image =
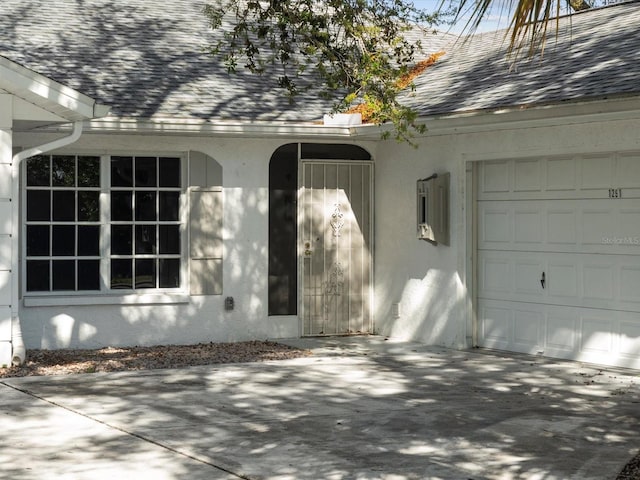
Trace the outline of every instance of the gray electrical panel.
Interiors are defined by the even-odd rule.
[[[417,232],[418,238],[429,242],[435,245],[441,244],[449,246],[450,240],[449,201],[450,179],[450,173],[436,174],[429,177],[417,181]]]

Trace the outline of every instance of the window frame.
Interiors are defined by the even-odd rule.
[[[25,306],[92,304],[149,303],[179,303],[188,301],[189,280],[188,273],[188,247],[189,243],[188,214],[188,155],[183,152],[125,151],[112,151],[108,153],[82,150],[64,150],[41,154],[50,157],[59,155],[99,157],[100,172],[99,201],[100,208],[99,229],[99,290],[54,290],[51,283],[49,291],[27,291],[27,225],[27,183],[27,160],[23,161],[20,167],[20,187],[21,191],[20,226],[21,272],[20,291]],[[134,276],[132,289],[115,289],[111,288],[111,213],[111,158],[116,156],[133,157],[179,158],[180,162],[180,187],[166,187],[174,191],[179,191],[178,202],[179,254],[174,254],[179,260],[180,287],[171,288],[136,288]],[[132,247],[132,263],[137,258],[149,258],[135,253],[135,247]],[[144,222],[158,226],[164,223],[157,217],[154,222]],[[49,262],[56,258],[51,250],[49,255],[45,257]],[[79,255],[57,258],[77,260]],[[79,219],[67,224],[76,226],[80,224]],[[77,185],[69,189],[76,192],[81,189]],[[163,258],[162,254],[156,253],[152,258]],[[164,189],[158,185],[154,191],[159,192]],[[48,225],[55,225],[54,220],[50,219]],[[54,189],[50,184],[46,192]],[[53,280],[51,271],[49,280]],[[135,226],[135,220],[130,223]]]

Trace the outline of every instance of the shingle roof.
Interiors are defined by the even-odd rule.
[[[243,74],[229,75],[224,66],[203,51],[214,36],[202,11],[205,2],[201,0],[175,0],[164,2],[145,0],[1,0],[0,5],[0,55],[82,92],[112,107],[113,116],[141,119],[179,119],[307,122],[321,119],[323,115],[330,112],[333,103],[312,91],[297,97],[292,104],[276,86],[274,77]]]
[[[264,88],[264,80],[254,77],[229,77],[224,68],[202,51],[212,35],[202,11],[202,2],[187,0],[156,2],[141,0],[75,0],[55,2],[48,0],[3,0],[0,6],[0,54],[112,106],[112,113],[121,117],[146,118],[218,118],[231,117],[243,119],[276,118],[289,118],[298,113],[301,119],[318,117],[318,111],[326,111],[324,102],[314,99],[306,99],[302,107],[292,109],[288,101]]]
[[[202,12],[203,0],[175,0],[168,2],[145,0],[1,0],[0,5],[0,55],[81,92],[111,107],[113,116],[140,119],[176,119],[309,122],[317,120],[330,111],[332,103],[310,90],[291,103],[275,86],[274,78],[239,73],[230,77],[225,68],[202,50],[214,36]],[[506,56],[505,32],[479,34],[466,42],[459,41],[452,45],[452,36],[444,34],[422,41],[428,53],[444,49],[448,53],[415,80],[416,90],[405,95],[405,101],[417,109],[422,116],[601,98],[640,93],[640,18],[640,2],[631,2],[574,15],[561,19],[557,40],[551,33],[543,58],[521,59],[513,65]]]
[[[507,57],[508,38],[505,31],[477,34],[466,42],[459,41],[452,49],[415,81],[416,91],[406,97],[407,102],[419,111],[421,116],[548,104],[564,102],[601,99],[640,94],[640,2],[630,2],[575,14],[560,19],[558,30],[550,29],[544,53],[531,58],[521,56],[515,62]]]

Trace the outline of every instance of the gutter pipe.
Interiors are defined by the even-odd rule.
[[[20,247],[19,242],[20,234],[20,215],[19,208],[20,202],[16,201],[20,196],[19,183],[19,175],[21,162],[26,158],[69,145],[77,141],[82,134],[83,126],[83,120],[74,121],[72,133],[68,136],[37,146],[23,150],[14,155],[12,160],[12,196],[14,200],[12,208],[12,248],[14,252],[18,252]],[[26,359],[26,348],[23,339],[18,307],[20,287],[17,274],[20,260],[13,254],[12,267],[14,273],[12,280],[12,331],[11,336],[12,350],[11,361],[14,366],[22,365]]]

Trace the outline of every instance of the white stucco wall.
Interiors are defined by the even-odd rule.
[[[470,271],[472,252],[467,242],[472,226],[467,220],[465,199],[469,192],[465,171],[467,162],[493,159],[576,154],[594,152],[631,151],[640,149],[640,140],[637,135],[640,119],[629,118],[615,121],[590,121],[572,125],[543,127],[513,123],[500,126],[491,131],[476,133],[442,133],[433,127],[420,142],[417,149],[390,141],[382,143],[377,150],[376,169],[375,279],[376,329],[379,333],[405,339],[460,348],[472,345],[472,298],[473,280]],[[416,238],[416,180],[447,171],[451,173],[451,246],[434,246]]]
[[[73,305],[53,306],[22,306],[21,316],[27,348],[95,347],[113,345],[219,342],[296,337],[300,334],[297,316],[268,316],[268,193],[269,161],[273,152],[281,145],[306,140],[291,138],[267,139],[210,138],[194,137],[84,134],[79,141],[64,151],[71,153],[93,154],[112,153],[128,154],[145,153],[153,154],[185,152],[191,150],[203,152],[213,158],[222,166],[224,203],[223,234],[223,295],[189,297],[187,303],[144,305]],[[51,135],[36,137],[23,134],[17,137],[18,145],[26,146],[51,139]],[[226,312],[224,302],[226,296],[234,296],[235,310]]]
[[[215,342],[297,336],[298,330],[296,319],[282,318],[269,319],[267,315],[267,252],[268,164],[270,155],[283,141],[263,141],[146,136],[110,136],[85,134],[78,142],[67,148],[67,152],[94,153],[178,153],[196,149],[205,153],[223,165],[224,211],[223,295],[190,297],[187,303],[163,305],[106,305],[22,307],[21,316],[27,348],[95,347],[109,345]],[[225,311],[224,298],[232,295],[235,300],[235,310]],[[22,144],[34,143],[33,137],[23,135],[17,139]]]
[[[375,162],[375,242],[374,246],[375,292],[375,328],[378,333],[395,337],[460,348],[471,345],[472,323],[472,279],[468,273],[472,252],[466,239],[473,223],[467,222],[466,199],[468,192],[466,164],[472,161],[592,152],[640,150],[640,141],[635,133],[640,128],[640,119],[628,118],[604,123],[595,121],[560,127],[544,127],[511,123],[479,133],[442,132],[433,127],[420,142],[417,149],[390,141],[357,142],[373,154]],[[224,224],[223,295],[191,297],[186,303],[167,305],[112,305],[21,307],[21,318],[28,348],[93,347],[107,345],[214,342],[291,337],[299,336],[298,319],[294,316],[269,317],[267,313],[268,223],[268,168],[271,154],[282,144],[309,140],[297,138],[264,139],[85,134],[68,152],[82,153],[173,153],[194,150],[206,153],[222,165],[224,190]],[[434,246],[416,238],[416,179],[447,171],[451,173],[451,246]],[[26,147],[52,138],[18,134],[13,144]],[[224,311],[224,298],[234,296],[235,311]]]

